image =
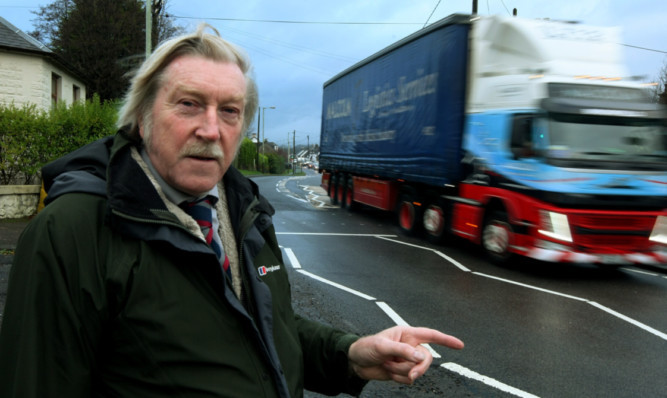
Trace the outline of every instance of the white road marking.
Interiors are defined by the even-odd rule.
[[[501,278],[477,272],[473,272],[473,274],[497,280],[504,282],[551,294],[570,299],[587,303],[633,325],[638,327],[663,339],[663,340],[667,340],[667,334],[659,331],[647,325],[615,311],[596,302],[587,299],[565,294],[550,290]]]
[[[360,297],[370,301],[374,301],[377,300],[373,297],[365,294],[332,281],[326,279],[311,273],[302,269],[299,269],[298,272],[302,274],[332,286]]]
[[[470,269],[469,269],[460,263],[448,256],[438,250],[419,245],[409,243],[394,239],[388,239],[391,237],[395,237],[397,236],[376,235],[378,238],[392,242],[405,245],[423,250],[431,251],[435,253],[446,260],[460,269],[465,272],[470,272]]]
[[[339,236],[362,237],[376,237],[380,238],[387,237],[396,237],[396,235],[387,235],[369,234],[347,233],[310,233],[288,232],[276,232],[277,235],[302,235],[325,236]]]
[[[285,251],[292,265],[299,273],[362,298],[371,301],[375,301],[379,308],[393,320],[396,325],[403,326],[409,326],[409,324],[385,302],[378,301],[373,297],[360,292],[301,269],[300,263],[290,248],[284,248]],[[523,398],[537,397],[487,377],[483,376],[469,370],[469,374],[461,374],[467,378],[474,373],[476,379],[484,383],[507,392],[522,392],[524,395],[518,395]],[[433,358],[441,358],[441,355],[437,352],[428,344],[422,344],[431,354]],[[440,365],[443,366],[452,365],[453,369],[467,369],[452,363]],[[381,237],[377,235],[365,235],[368,236]]]
[[[384,302],[378,301],[376,303],[395,323],[399,326],[411,326],[388,305]],[[420,344],[424,347],[430,352],[433,358],[441,358],[441,355],[434,350],[429,344]]]
[[[625,271],[642,274],[653,276],[660,276],[656,273],[633,269],[632,268],[622,267],[621,269]]]
[[[473,274],[481,276],[488,278],[498,280],[507,283],[516,285],[547,293],[575,300],[584,302],[588,301],[586,299],[570,295],[565,294],[550,290],[518,282],[485,274],[477,272],[473,272]]]
[[[502,278],[478,272],[473,272],[472,274],[527,288],[558,296],[587,303],[614,316],[656,336],[667,341],[667,334],[602,305],[593,301],[584,298],[566,294],[555,291]],[[423,246],[405,242],[395,239],[391,239],[398,237],[394,235],[353,234],[321,233],[284,233],[282,234],[305,235],[314,235],[365,236],[374,237],[391,242],[413,247],[419,249],[433,252],[438,255],[464,272],[471,272],[469,269],[460,263],[437,250]],[[622,268],[625,270],[652,276],[659,276],[658,274],[626,268]]]
[[[284,248],[285,252],[293,268],[297,269],[301,269],[301,266],[298,260],[291,249],[289,248]]]
[[[651,333],[663,339],[663,340],[667,340],[667,334],[663,333],[640,322],[628,317],[598,303],[593,301],[586,301],[591,305],[619,318]]]
[[[323,189],[318,187],[299,185],[299,187],[305,191],[307,199],[304,199],[295,194],[291,193],[286,186],[288,181],[305,178],[307,176],[294,176],[296,177],[291,177],[280,180],[276,183],[276,191],[301,202],[313,204],[315,208],[321,209],[324,208],[334,208],[338,207],[330,204],[330,201]]]
[[[538,398],[538,396],[534,395],[510,386],[489,377],[480,374],[457,364],[449,362],[450,363],[444,363],[440,365],[442,367],[453,372],[468,378],[473,379],[510,394],[523,398]]]
[[[435,253],[446,260],[460,269],[465,272],[471,272],[471,270],[463,265],[462,264],[441,252],[436,250],[434,250]]]
[[[667,334],[659,331],[651,327],[615,311],[596,302],[583,298],[514,281],[477,272],[472,272],[472,274],[519,286],[570,299],[587,303],[605,312],[657,336],[663,340],[667,340]],[[286,253],[292,264],[300,273],[370,301],[374,301],[397,325],[409,325],[406,321],[384,302],[378,301],[373,297],[318,276],[302,269],[299,263],[291,249],[285,248]],[[492,387],[523,398],[539,398],[534,395],[475,372],[460,365],[451,362],[442,364],[441,367],[469,378],[479,381]],[[464,272],[470,272],[471,270],[452,258],[439,251],[434,249],[397,240],[395,235],[356,234],[336,233],[293,233],[285,232],[280,234],[289,235],[342,236],[373,237],[416,248],[433,252]],[[657,274],[627,268],[623,270],[665,278]],[[434,358],[442,358],[439,354],[428,345],[424,344]]]

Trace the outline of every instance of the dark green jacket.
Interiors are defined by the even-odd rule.
[[[296,316],[291,306],[290,285],[272,223],[273,207],[259,194],[256,185],[231,168],[224,177],[231,217],[237,240],[245,293],[238,301],[210,248],[186,229],[177,216],[170,211],[130,153],[135,144],[122,133],[89,145],[44,168],[44,179],[50,203],[32,220],[20,238],[11,272],[7,300],[0,339],[0,397],[300,397],[304,388],[329,394],[357,393],[364,383],[348,374],[346,352],[356,337]],[[271,272],[259,272],[259,267],[270,267]]]

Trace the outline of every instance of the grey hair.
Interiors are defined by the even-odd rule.
[[[131,84],[121,107],[117,124],[118,128],[128,127],[129,135],[139,138],[139,121],[150,114],[159,89],[161,87],[165,69],[176,58],[182,56],[198,56],[215,61],[235,63],[241,70],[246,80],[246,87],[245,104],[243,113],[242,134],[247,131],[254,117],[258,107],[258,90],[252,74],[251,64],[246,54],[239,48],[221,38],[219,32],[209,24],[200,24],[195,32],[171,39],[161,44],[141,66],[131,80]],[[214,33],[206,33],[207,29],[211,29]]]

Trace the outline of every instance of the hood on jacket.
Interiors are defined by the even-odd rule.
[[[109,192],[107,181],[108,169],[111,160],[115,153],[124,148],[139,144],[133,140],[121,130],[114,136],[110,136],[97,140],[45,165],[42,169],[43,184],[47,195],[44,202],[46,206],[58,197],[68,193],[87,193],[105,197],[114,196],[113,192]],[[273,216],[275,211],[268,201],[259,194],[259,190],[256,184],[231,166],[223,178],[227,187],[236,187],[227,191],[230,205],[236,204],[239,208],[230,208],[230,213],[234,214],[255,197],[260,198],[259,210]]]
[[[106,170],[110,155],[110,151],[113,144],[113,136],[108,136],[84,146],[64,156],[49,163],[41,168],[44,188],[47,194],[45,205],[65,193],[77,192],[82,193],[89,193],[106,197]]]

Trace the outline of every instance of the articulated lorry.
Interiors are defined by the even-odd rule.
[[[625,71],[619,31],[615,28],[586,26],[577,23],[494,16],[483,17],[454,14],[393,44],[335,76],[324,84],[319,166],[323,185],[334,203],[352,209],[362,204],[397,213],[399,228],[408,233],[423,233],[434,242],[452,234],[481,245],[492,259],[502,262],[517,254],[544,261],[610,264],[667,264],[667,110],[650,99],[649,90]]]

